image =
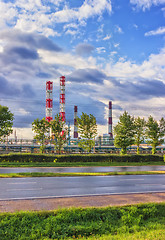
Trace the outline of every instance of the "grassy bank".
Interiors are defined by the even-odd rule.
[[[85,176],[102,176],[125,175],[148,175],[161,174],[165,174],[165,171],[135,171],[133,172],[117,172],[97,173],[53,173],[49,172],[45,173],[38,172],[28,173],[29,172],[23,173],[25,172],[20,173],[16,173],[0,174],[0,178],[16,178],[33,177],[68,177]]]
[[[56,162],[57,163],[51,162],[26,162],[0,162],[0,167],[74,167],[97,166],[142,166],[159,165],[165,165],[165,162],[160,161],[156,161],[154,162],[72,162],[64,162],[60,163]]]
[[[142,231],[134,233],[117,234],[116,236],[108,235],[96,236],[89,237],[87,238],[83,237],[81,238],[80,236],[79,240],[85,240],[83,239],[90,240],[164,240],[165,233],[165,229],[156,229],[154,230]],[[67,240],[73,240],[73,238],[71,238]],[[46,238],[47,240],[49,239],[47,238]]]
[[[4,213],[0,215],[0,235],[3,240],[11,240],[17,239],[22,240],[29,239],[27,240],[60,239],[98,239],[102,240],[115,239],[139,239],[135,237],[140,236],[140,239],[164,239],[165,221],[165,203],[160,204],[144,204],[131,206],[119,207],[93,208],[83,208],[63,209],[55,211],[31,212]]]

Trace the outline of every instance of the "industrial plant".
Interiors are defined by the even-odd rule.
[[[113,146],[113,142],[112,125],[112,101],[109,101],[108,106],[108,130],[107,134],[103,134],[103,136],[99,136],[96,140],[96,143],[101,141],[103,143],[109,146]],[[49,123],[53,118],[52,119],[53,106],[53,82],[51,81],[47,81],[46,84],[46,119]],[[60,102],[59,100],[60,106],[60,110],[59,114],[62,120],[62,121],[67,122],[66,120],[65,105],[65,76],[61,76],[60,79]],[[69,135],[69,144],[67,145],[71,145],[71,143],[74,143],[76,146],[79,140],[78,133],[77,119],[78,115],[78,106],[74,106],[74,127],[73,136],[71,139]]]
[[[97,136],[95,140],[95,144],[93,152],[110,153],[119,153],[121,149],[114,147],[114,141],[112,129],[113,122],[112,115],[112,101],[109,101],[108,104],[107,133]],[[35,152],[39,151],[40,146],[35,139],[31,140],[27,139],[17,139],[16,132],[14,130],[14,138],[0,144],[0,150],[3,151]],[[74,125],[73,128],[73,133],[74,134],[70,135],[70,124],[68,121],[68,134],[66,143],[64,146],[64,152],[73,153],[78,153],[84,151],[77,145],[81,139],[78,133],[78,126],[77,122],[78,112],[78,106],[74,106],[73,113],[74,111],[73,118]],[[50,123],[53,119],[52,113],[53,111],[53,81],[46,81],[46,114],[45,119]],[[60,87],[59,106],[59,116],[61,117],[61,121],[65,122],[66,125],[67,123],[65,108],[65,94],[66,80],[65,76],[61,76],[59,83]],[[55,152],[54,145],[49,141],[46,146],[46,151],[51,153]],[[142,153],[149,153],[152,147],[147,145],[140,149]],[[136,147],[132,146],[128,148],[128,153],[136,153]],[[157,151],[161,153],[165,150],[163,146],[157,147]],[[64,130],[61,133],[62,136],[64,134]],[[50,134],[51,137],[51,131]]]

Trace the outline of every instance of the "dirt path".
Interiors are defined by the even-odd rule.
[[[141,203],[158,202],[165,202],[165,193],[149,193],[147,194],[133,194],[115,195],[97,196],[77,197],[59,198],[45,199],[23,200],[0,201],[0,212],[5,212],[26,211],[50,210],[52,210],[61,208],[78,207],[96,207],[115,206]]]

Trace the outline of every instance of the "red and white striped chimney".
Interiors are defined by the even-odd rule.
[[[78,132],[77,119],[77,108],[78,110],[77,106],[74,106],[74,138],[78,138]]]
[[[109,101],[109,108],[108,121],[108,133],[112,139],[113,136],[112,131],[112,101]]]
[[[61,76],[60,79],[60,116],[62,121],[64,122],[66,121],[65,110],[65,76]],[[62,137],[64,134],[64,130],[62,130],[61,135]]]
[[[52,100],[53,83],[54,82],[48,81],[46,83],[46,120],[49,122],[53,119],[52,116],[53,98]]]
[[[65,121],[66,120],[65,115],[65,76],[61,76],[60,79],[60,116],[62,120],[63,121]]]

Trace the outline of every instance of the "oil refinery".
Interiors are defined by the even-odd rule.
[[[108,101],[108,106],[107,131],[108,132],[102,135],[97,136],[95,140],[95,145],[92,152],[111,153],[119,153],[120,149],[115,147],[114,148],[114,143],[112,128],[113,124],[112,111],[112,101]],[[17,139],[16,132],[14,130],[14,138],[10,138],[8,141],[0,143],[0,151],[3,152],[13,151],[16,152],[38,152],[40,147],[36,140],[22,139]],[[64,147],[64,152],[71,153],[77,153],[82,152],[82,149],[78,147],[78,143],[81,139],[78,134],[77,120],[78,114],[78,106],[74,106],[73,113],[73,123],[74,121],[73,129],[73,133],[70,137],[70,125],[68,122],[68,127],[69,131],[68,132],[67,141]],[[46,114],[45,118],[49,123],[53,118],[52,114],[53,110],[53,81],[46,81]],[[60,85],[59,108],[60,109],[59,114],[62,120],[67,123],[66,115],[65,110],[65,93],[66,81],[65,76],[61,76],[59,81]],[[146,144],[142,144],[140,149],[141,153],[151,153],[151,146]],[[46,151],[51,153],[55,152],[54,145],[49,141],[46,146]],[[157,149],[158,153],[162,154],[165,150],[165,146],[158,146]],[[136,146],[131,146],[133,147],[128,148],[128,153],[136,153]],[[63,130],[62,134],[65,132]]]

